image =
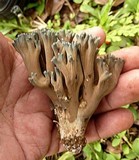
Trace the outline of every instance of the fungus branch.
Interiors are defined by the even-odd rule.
[[[80,35],[74,34],[69,31],[61,31],[56,33],[46,29],[35,31],[34,33],[22,34],[15,40],[14,45],[17,50],[21,55],[28,70],[30,76],[29,80],[33,85],[42,89],[49,96],[52,101],[54,105],[54,113],[56,114],[58,121],[58,127],[60,134],[60,138],[67,150],[69,150],[75,153],[79,153],[84,145],[85,144],[85,140],[84,136],[87,124],[90,118],[96,109],[100,102],[102,98],[108,94],[113,90],[117,83],[120,74],[123,67],[124,61],[111,55],[106,55],[102,57],[97,57],[99,37],[93,37],[84,33]]]

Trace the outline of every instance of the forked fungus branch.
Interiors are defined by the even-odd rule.
[[[66,149],[75,153],[75,154],[80,152],[85,144],[85,131],[89,120],[99,104],[102,98],[108,94],[113,90],[117,83],[120,74],[123,67],[124,61],[109,54],[101,57],[97,56],[98,48],[99,38],[83,33],[79,35],[73,33],[69,31],[64,31],[54,32],[47,29],[41,29],[43,30],[38,30],[32,33],[22,34],[14,41],[14,46],[21,55],[27,68],[29,75],[29,81],[35,86],[40,88],[49,96],[53,103],[54,107],[54,113],[56,114],[58,122],[58,129],[60,133],[60,137]]]

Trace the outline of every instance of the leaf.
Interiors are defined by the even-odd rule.
[[[83,0],[73,0],[74,3],[78,4],[82,3]]]
[[[117,24],[117,21],[113,21],[108,25],[111,27],[112,27]]]
[[[138,0],[126,0],[124,5],[127,6],[127,10],[131,12],[136,12],[137,11],[137,7],[139,2]]]
[[[15,31],[14,32],[5,34],[7,36],[12,39],[16,39],[15,38],[19,33],[19,31],[17,30]]]
[[[121,41],[121,36],[117,35],[116,34],[116,30],[113,31],[108,33],[107,38],[106,36],[107,39],[105,40],[112,42],[117,42]],[[114,32],[115,32],[115,33],[114,34]]]
[[[129,152],[130,150],[128,145],[127,144],[123,144],[122,147],[122,148],[124,155],[129,154]]]
[[[130,160],[135,160],[136,156],[136,155],[132,150],[130,153],[126,155],[126,159],[127,158]]]
[[[85,160],[92,160],[92,156],[90,155],[88,156],[87,157]]]
[[[100,142],[96,141],[98,142],[94,142],[94,149],[99,152],[101,152],[102,148]]]
[[[136,138],[133,143],[132,148],[135,153],[139,156],[139,138]]]
[[[42,14],[45,8],[45,0],[40,0],[40,1],[33,3],[28,3],[26,7],[25,6],[24,10],[33,9],[31,8],[36,8],[36,10],[40,16]]]
[[[120,49],[120,47],[116,45],[111,45],[111,46],[107,48],[107,53],[111,53],[112,52]]]
[[[85,13],[89,13],[97,18],[98,18],[98,15],[97,10],[90,6],[90,5],[83,3],[80,7],[80,11]]]
[[[121,141],[121,138],[117,138],[119,137],[115,138],[112,140],[112,146],[115,147],[119,145]]]
[[[119,133],[118,132],[118,136],[121,138],[123,138],[125,135],[127,131],[123,131]]]
[[[0,31],[5,35],[11,38],[12,39],[14,39],[16,35],[22,32],[28,32],[30,29],[30,24],[28,24],[23,21],[23,24],[19,25],[16,20],[17,19],[12,19],[10,20],[1,20],[0,23]]]
[[[36,8],[37,11],[40,16],[43,12],[45,8],[45,0],[41,0],[41,2],[39,4]]]
[[[104,43],[99,49],[99,55],[103,55],[106,54],[106,44]]]
[[[74,29],[72,29],[73,32],[77,32],[83,30],[87,28],[88,28],[90,27],[86,24],[79,24],[77,25],[76,25]],[[64,25],[65,26],[66,22]],[[63,28],[65,29],[65,27]]]
[[[100,24],[103,26],[106,22],[109,17],[111,8],[112,8],[113,0],[109,0],[109,2],[104,6],[103,7],[100,14]]]
[[[34,3],[28,3],[26,7],[23,9],[26,10],[31,9],[38,6],[38,2]]]
[[[99,152],[101,152],[102,147],[101,146],[100,142],[94,142],[94,149]]]
[[[92,155],[93,149],[91,144],[86,144],[86,145],[83,149],[84,154],[85,152],[86,157],[92,157]]]
[[[139,3],[137,5],[137,9],[136,11],[138,14],[139,10]]]
[[[114,153],[110,152],[112,153],[110,154],[114,156],[116,160],[121,160],[121,153]]]
[[[104,160],[116,160],[114,156],[110,154],[107,154],[107,158]]]
[[[129,109],[133,114],[134,118],[134,120],[137,120],[138,116],[138,112],[137,111],[134,107],[130,106]]]
[[[75,156],[74,158],[73,153],[69,152],[67,152],[63,154],[58,160],[75,160]]]

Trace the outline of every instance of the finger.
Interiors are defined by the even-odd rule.
[[[102,138],[106,138],[118,133],[131,127],[134,121],[132,113],[129,110],[125,109],[118,109],[98,115],[93,118],[88,125],[86,132],[87,143],[88,142],[90,142],[98,140]]]
[[[117,57],[123,58],[125,60],[125,64],[123,70],[123,72],[126,72],[130,70],[137,69],[139,68],[139,48],[138,46],[134,46],[132,47],[126,48],[112,52],[114,53],[111,53]]]
[[[134,102],[138,101],[139,97],[139,69],[135,69],[137,70],[132,70],[128,72],[124,73],[120,76],[119,81],[115,89],[107,96],[102,100],[97,110],[96,109],[96,113],[104,112],[118,108],[127,104],[130,104]]]
[[[95,27],[91,28],[85,30],[80,32],[86,32],[84,33],[91,34],[93,36],[95,36],[100,37],[99,48],[105,41],[106,37],[105,33],[102,28],[98,27]]]

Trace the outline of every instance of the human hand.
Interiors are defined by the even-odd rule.
[[[24,64],[21,57],[13,48],[8,42],[4,36],[0,35],[0,71],[1,75],[0,80],[0,136],[1,143],[0,148],[0,159],[9,159],[32,160],[37,160],[46,155],[50,155],[62,150],[62,146],[60,143],[59,138],[55,124],[53,122],[53,114],[50,108],[51,104],[48,97],[42,92],[38,89],[33,87],[28,81],[28,75]],[[118,84],[114,91],[109,95],[105,98],[104,98],[95,114],[94,118],[91,119],[86,132],[86,135],[88,142],[102,138],[107,137],[119,132],[128,128],[132,125],[133,121],[133,117],[131,112],[125,109],[118,108],[122,105],[136,101],[139,97],[139,93],[137,92],[139,88],[138,77],[137,72],[139,72],[138,68],[139,66],[137,62],[139,59],[138,57],[139,49],[138,47],[132,47],[130,48],[121,50],[114,53],[116,56],[123,57],[126,62],[121,76]],[[100,45],[104,42],[105,38],[104,32],[99,28],[94,28],[87,31],[91,34],[101,37]],[[136,77],[136,81],[134,80]],[[137,57],[134,59],[132,58]]]

